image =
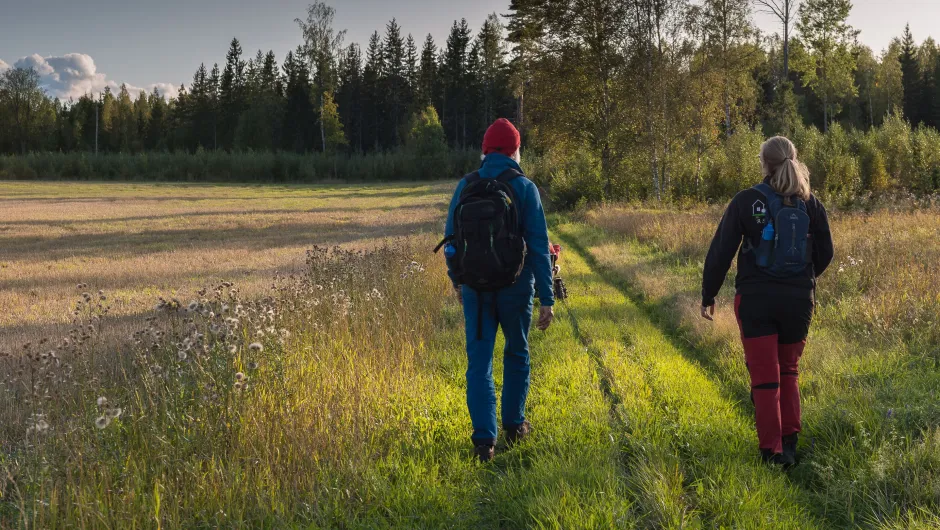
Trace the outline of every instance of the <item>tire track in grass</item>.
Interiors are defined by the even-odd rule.
[[[509,451],[501,444],[497,449],[496,459],[490,464],[473,464],[475,511],[472,517],[457,513],[447,526],[461,528],[632,528],[637,526],[619,460],[620,453],[607,415],[608,408],[587,358],[565,318],[559,318],[548,332],[533,331],[530,335],[532,378],[527,414],[534,428],[532,436]],[[458,308],[453,307],[452,326],[438,338],[448,353],[441,357],[439,369],[450,386],[462,394],[466,391],[463,331]],[[461,456],[470,462],[471,455],[469,418],[465,408],[453,420],[463,431]],[[501,356],[503,341],[500,333],[495,349],[494,378],[501,393],[502,369]]]
[[[876,392],[883,396],[889,389],[833,384],[845,372],[856,374],[891,374],[890,367],[872,366],[884,361],[883,352],[857,353],[866,349],[843,336],[832,337],[830,328],[816,327],[812,336],[816,351],[827,352],[826,360],[810,359],[816,363],[803,377],[804,423],[813,426],[806,437],[811,441],[803,450],[803,463],[787,475],[809,500],[810,511],[829,528],[882,527],[939,527],[923,514],[933,513],[919,505],[917,488],[909,489],[910,480],[896,478],[905,471],[873,476],[871,469],[886,469],[885,461],[905,461],[905,469],[916,469],[921,464],[906,455],[908,451],[917,452],[917,445],[897,444],[892,424],[882,424],[881,415],[871,409],[878,406]],[[588,259],[608,280],[629,297],[633,297],[644,313],[686,358],[719,383],[725,397],[735,404],[743,417],[752,422],[753,408],[747,403],[749,385],[734,334],[710,330],[702,335],[687,320],[692,316],[681,311],[682,304],[695,304],[695,265],[629,239],[622,239],[595,226],[574,224],[571,231],[578,243],[589,250]],[[903,396],[919,384],[905,368],[895,373],[891,386],[901,392],[894,403],[909,402]],[[831,357],[844,348],[856,353],[853,357],[841,357],[834,374]],[[846,408],[869,421],[846,425]],[[662,268],[658,284],[649,271]],[[891,433],[876,435],[878,429],[892,429]],[[856,368],[851,364],[862,360],[865,366]],[[922,482],[929,485],[931,478],[928,472]]]
[[[657,426],[650,424],[641,424],[639,420],[653,417],[651,393],[642,374],[636,372],[634,392],[622,398],[615,387],[615,374],[607,365],[608,353],[623,349],[620,344],[603,341],[596,342],[581,330],[576,309],[564,302],[565,308],[575,335],[588,354],[594,366],[600,388],[608,403],[610,420],[620,439],[622,469],[631,489],[631,495],[635,502],[635,511],[646,527],[662,528],[684,528],[701,526],[701,522],[688,502],[683,477],[679,469],[678,460],[671,451],[665,437],[649,435]],[[573,301],[583,303],[592,297],[590,289],[584,289],[571,294]],[[634,411],[633,418],[628,417],[628,411]],[[576,287],[588,287],[579,283]]]
[[[676,477],[681,479],[682,496],[705,526],[745,528],[811,528],[820,526],[811,513],[811,501],[806,494],[791,484],[785,476],[760,464],[751,440],[751,425],[701,368],[684,357],[682,351],[619,289],[592,270],[589,257],[578,245],[570,226],[562,225],[556,230],[572,251],[566,255],[567,275],[583,335],[603,354],[604,365],[611,375],[612,388],[620,397],[629,429],[630,447],[653,448],[659,462],[659,476],[674,461]],[[649,497],[651,488],[647,486],[641,493]],[[678,494],[676,485],[672,484],[673,495]]]

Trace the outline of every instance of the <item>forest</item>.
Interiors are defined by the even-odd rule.
[[[605,199],[721,199],[752,180],[757,170],[756,148],[764,137],[778,133],[793,137],[812,171],[817,192],[851,200],[897,190],[927,195],[940,188],[940,47],[931,37],[919,41],[907,28],[879,53],[858,42],[859,32],[848,23],[851,0],[513,0],[503,15],[493,13],[479,26],[455,20],[445,43],[407,34],[395,18],[363,44],[345,42],[345,31],[334,27],[335,8],[317,1],[297,21],[300,44],[280,62],[273,52],[245,53],[236,37],[222,63],[203,64],[170,101],[157,91],[132,98],[126,87],[65,102],[47,97],[34,70],[7,69],[0,80],[0,152],[15,156],[0,157],[0,178],[175,178],[165,173],[154,175],[138,155],[147,152],[165,165],[199,166],[176,179],[232,179],[235,157],[265,156],[257,165],[257,180],[339,178],[379,180],[448,177],[467,168],[488,124],[498,117],[510,117],[523,132],[528,171],[564,204]],[[780,31],[769,36],[756,29],[753,16],[760,10],[778,18]],[[333,171],[305,170],[311,159]],[[389,166],[376,172],[376,159]],[[366,158],[372,170],[360,171]]]

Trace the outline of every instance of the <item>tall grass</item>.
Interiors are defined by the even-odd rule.
[[[936,266],[940,253],[936,235],[940,226],[940,214],[932,208],[833,215],[832,226],[838,257],[820,283],[814,327],[804,359],[801,384],[805,404],[804,459],[792,476],[807,491],[834,526],[930,527],[940,509],[940,395],[940,336],[936,332],[940,270]],[[746,404],[749,386],[735,322],[730,312],[734,288],[730,277],[719,299],[720,317],[715,325],[706,325],[698,315],[702,263],[721,211],[714,208],[684,212],[605,207],[590,212],[576,234],[599,264],[626,283],[644,303],[650,313],[678,340],[691,346],[686,355],[706,368],[731,396]]]
[[[400,151],[351,155],[313,154],[304,155],[284,152],[233,152],[211,151],[137,154],[37,153],[20,156],[0,156],[0,179],[34,180],[39,179],[124,180],[206,182],[319,182],[333,180],[364,182],[381,182],[455,178],[470,172],[479,165],[479,151],[459,150],[433,154]]]
[[[457,438],[454,422],[435,421],[426,400],[441,396],[442,389],[420,369],[442,315],[446,278],[439,267],[412,262],[413,246],[384,247],[367,254],[317,248],[308,254],[306,273],[275,279],[271,295],[255,301],[243,300],[237,287],[227,282],[202,291],[191,301],[163,300],[124,344],[105,348],[95,340],[104,325],[107,294],[81,294],[69,336],[27,345],[4,363],[0,401],[0,524],[39,527],[187,525],[266,525],[275,520],[345,521],[365,501],[376,511],[395,499],[375,500],[375,494],[413,496],[430,477],[398,477],[403,483],[390,487],[382,462],[399,451],[413,454],[429,443],[445,446]],[[423,502],[460,502],[460,493]],[[452,408],[460,402],[449,396]]]

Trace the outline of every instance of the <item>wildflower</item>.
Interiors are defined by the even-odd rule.
[[[110,417],[104,416],[100,416],[95,422],[95,427],[100,430],[102,430],[108,427],[111,421]]]
[[[108,402],[107,398],[102,396],[97,399],[97,403],[98,407],[104,407],[107,403]]]
[[[191,301],[188,306],[188,310],[191,311],[195,311],[197,310],[199,306],[198,302],[194,301]]]
[[[50,426],[45,420],[40,418],[36,420],[36,422],[31,426],[29,430],[39,433],[43,433],[48,430]]]
[[[235,345],[230,345],[228,349],[229,353],[234,354],[237,352],[237,346]]]
[[[244,387],[243,383],[239,382],[236,382],[233,387],[235,391],[241,391]]]
[[[250,361],[247,366],[249,370],[250,370],[252,371],[257,370],[258,366],[259,366],[257,362],[253,361]]]
[[[245,375],[241,372],[239,372],[235,374],[235,379],[240,382],[244,380],[245,379]]]
[[[184,350],[179,350],[178,353],[178,360],[181,362],[186,361],[188,356],[187,352]]]
[[[262,345],[256,342],[249,345],[249,349],[255,352],[259,352],[260,353],[263,349]]]
[[[122,415],[123,411],[123,409],[116,407],[117,408],[110,409],[106,412],[106,416],[111,420],[113,420],[117,419]]]

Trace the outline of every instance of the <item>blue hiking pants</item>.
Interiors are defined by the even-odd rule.
[[[462,288],[468,358],[467,381],[467,402],[474,431],[472,437],[474,444],[484,444],[495,445],[497,437],[496,395],[492,371],[497,328],[501,327],[505,338],[503,383],[501,411],[503,426],[510,427],[521,425],[525,419],[525,407],[530,381],[530,371],[528,337],[533,311],[534,282],[523,277],[514,285],[496,293],[478,293],[466,287]]]

